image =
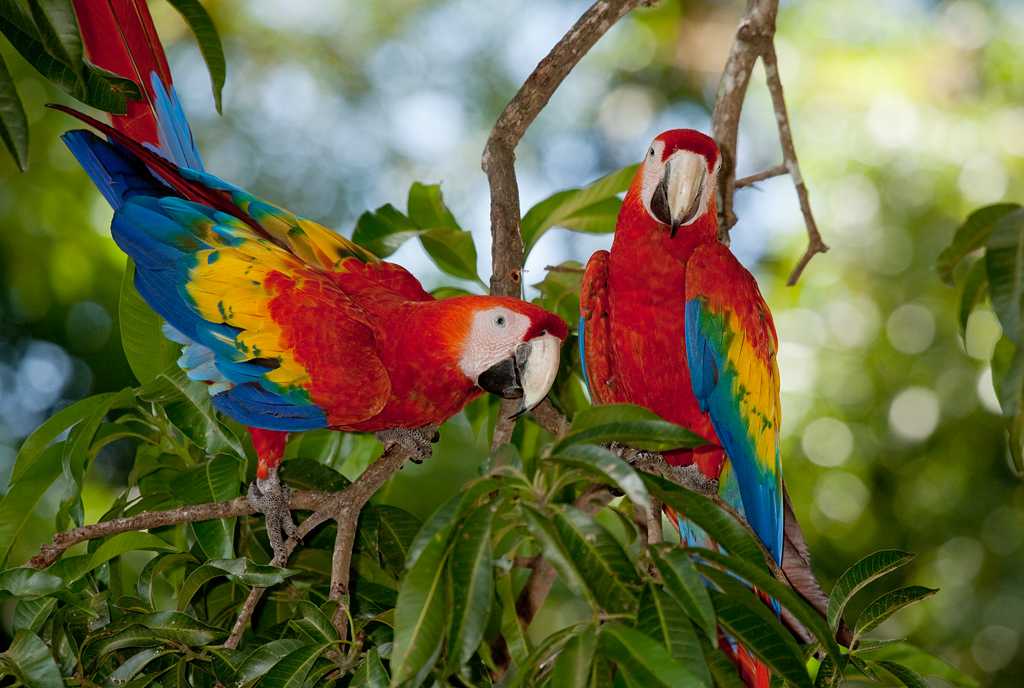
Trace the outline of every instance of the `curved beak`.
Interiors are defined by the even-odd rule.
[[[671,237],[675,237],[679,227],[692,223],[701,211],[708,181],[707,164],[702,156],[686,151],[676,151],[666,163],[664,175],[655,189],[650,205],[652,212],[659,221],[670,226]]]
[[[521,399],[513,418],[530,410],[547,396],[558,372],[562,340],[550,334],[545,334],[520,344],[512,357],[504,359],[482,373],[477,380],[478,386],[489,392],[506,399]]]

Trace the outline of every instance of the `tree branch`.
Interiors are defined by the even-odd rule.
[[[713,134],[722,154],[722,166],[719,174],[720,216],[720,239],[728,244],[729,232],[737,220],[734,210],[734,190],[787,172],[793,180],[808,235],[808,246],[787,280],[787,285],[794,286],[812,257],[829,249],[820,234],[810,206],[807,189],[801,174],[792,136],[781,80],[779,76],[774,41],[779,0],[748,0],[747,10],[740,22],[721,79],[713,116]],[[764,63],[767,83],[775,113],[784,162],[768,170],[739,180],[735,177],[737,140],[741,113],[751,73],[759,57]]]
[[[409,451],[397,444],[390,444],[378,459],[368,466],[360,476],[342,491],[321,496],[315,511],[299,525],[296,532],[285,544],[285,549],[281,558],[275,557],[271,563],[276,566],[283,567],[300,541],[314,529],[328,520],[336,520],[338,531],[332,556],[332,573],[330,587],[330,599],[337,600],[339,604],[332,621],[339,633],[339,637],[344,640],[347,633],[348,606],[344,598],[348,593],[351,560],[359,516],[362,509],[383,484],[397,472],[411,455]],[[225,645],[230,648],[236,648],[266,588],[253,587],[243,605]]]
[[[521,213],[518,184],[515,171],[515,149],[528,128],[546,105],[563,80],[604,34],[620,19],[639,5],[651,5],[655,0],[600,0],[594,3],[540,62],[499,116],[487,141],[482,157],[482,168],[488,179],[491,200],[492,268],[490,290],[493,295],[521,297],[522,291],[522,269],[524,262],[524,249],[520,228]],[[511,417],[515,409],[514,402],[503,401],[492,441],[492,447],[500,446],[511,438],[515,422]]]

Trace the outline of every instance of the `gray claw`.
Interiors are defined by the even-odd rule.
[[[432,455],[433,448],[432,444],[439,440],[439,434],[435,426],[428,426],[423,428],[413,429],[394,429],[375,432],[377,438],[387,447],[396,445],[409,452],[411,461],[418,464]]]
[[[264,515],[267,533],[274,555],[275,561],[285,561],[285,541],[295,533],[297,528],[291,517],[289,506],[290,490],[281,483],[276,470],[272,469],[266,479],[258,479],[250,484],[247,499],[252,508]]]

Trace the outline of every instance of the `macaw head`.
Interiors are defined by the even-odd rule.
[[[672,237],[682,228],[691,226],[711,209],[713,214],[717,174],[721,160],[719,150],[713,139],[699,131],[688,129],[677,129],[664,132],[656,137],[649,147],[638,174],[640,178],[640,197],[646,211],[657,222],[667,227]]]
[[[480,388],[503,398],[520,400],[516,416],[530,410],[546,397],[558,371],[561,346],[567,335],[567,325],[561,318],[537,306],[518,299],[501,297],[457,297],[445,300],[451,306],[457,305],[457,321],[451,324],[458,333],[453,342],[459,366],[464,375]]]

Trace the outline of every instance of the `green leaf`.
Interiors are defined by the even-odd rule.
[[[897,663],[889,661],[881,661],[876,663],[876,666],[883,668],[898,680],[901,684],[907,688],[928,688],[928,684],[924,680],[918,673],[907,667]]]
[[[0,573],[0,591],[5,591],[15,597],[30,599],[51,594],[63,588],[64,584],[63,580],[44,571],[40,571],[27,567],[20,567],[6,570]]]
[[[499,626],[501,635],[505,641],[517,675],[522,676],[532,670],[529,661],[532,654],[532,644],[520,619],[516,607],[517,598],[513,582],[512,570],[498,574],[495,584],[501,607]]]
[[[950,245],[940,253],[937,259],[937,269],[941,278],[948,284],[952,285],[954,269],[964,257],[985,245],[996,224],[1005,216],[1021,208],[1019,204],[995,204],[978,209],[971,213],[963,224],[956,231]]]
[[[366,655],[363,661],[357,668],[350,683],[348,688],[387,688],[389,684],[389,677],[376,648],[372,648]]]
[[[18,631],[24,630],[35,633],[46,621],[54,610],[58,601],[56,597],[46,597],[48,598],[20,599],[15,607],[13,622],[13,630]]]
[[[702,563],[699,568],[710,578],[717,581],[723,576],[736,575],[755,586],[762,592],[769,595],[790,612],[799,622],[803,624],[828,653],[837,666],[841,666],[843,661],[841,653],[833,632],[825,618],[787,585],[782,583],[759,567],[736,557],[701,548],[689,549],[702,560],[721,566],[724,571]]]
[[[1,55],[0,57],[0,138],[20,169],[26,171],[28,164],[28,151],[29,135],[27,118],[13,80]]]
[[[70,0],[29,0],[28,5],[47,52],[76,71],[83,68],[83,46],[75,14]]]
[[[441,270],[458,278],[481,283],[477,270],[477,254],[471,233],[460,229],[442,228],[433,228],[420,233],[420,240],[425,250]]]
[[[321,655],[331,647],[328,643],[318,645],[308,645],[297,648],[275,663],[259,682],[260,688],[302,688],[314,665]]]
[[[448,554],[448,539],[451,523],[429,537],[401,582],[395,610],[394,643],[391,656],[392,684],[399,685],[408,682],[418,686],[430,670],[440,652],[448,615],[445,560]],[[424,528],[433,522],[433,517]]]
[[[855,594],[865,586],[885,575],[911,562],[915,555],[903,551],[891,549],[878,551],[859,560],[845,571],[836,582],[829,597],[827,609],[827,620],[833,631],[837,629],[845,607]]]
[[[386,204],[375,211],[364,212],[358,219],[353,234],[353,241],[368,249],[379,257],[384,258],[389,256],[408,240],[419,235],[420,229],[405,215],[390,204]]]
[[[588,585],[586,577],[576,564],[555,528],[551,518],[545,513],[527,503],[521,503],[520,507],[526,524],[535,540],[540,544],[545,558],[555,569],[570,591],[582,597],[593,609],[598,609],[599,605]]]
[[[721,649],[714,647],[703,638],[702,645],[707,666],[714,680],[716,688],[748,688],[740,676],[734,663]]]
[[[715,612],[705,583],[698,573],[688,554],[676,547],[657,547],[650,550],[651,557],[664,583],[665,589],[683,608],[691,619],[704,633],[713,646],[717,644],[717,625]]]
[[[103,393],[86,398],[72,404],[54,414],[38,427],[24,440],[17,454],[11,476],[11,486],[17,483],[53,441],[64,432],[84,419],[94,415],[98,409],[106,408],[116,393]]]
[[[533,302],[560,316],[568,323],[570,330],[577,329],[580,312],[580,293],[584,270],[582,264],[574,260],[569,260],[551,268],[549,267],[543,280],[532,285],[540,292],[541,297]]]
[[[485,505],[472,512],[456,535],[448,565],[451,577],[452,597],[452,617],[448,637],[448,650],[451,668],[456,669],[470,661],[480,644],[490,616],[494,591],[493,558],[491,539],[491,526],[494,513],[490,505]]]
[[[284,638],[257,645],[241,662],[236,673],[235,679],[238,685],[244,685],[264,675],[280,661],[294,651],[306,646],[302,641],[294,638]]]
[[[419,227],[424,229],[435,228],[460,229],[453,215],[444,202],[442,192],[439,184],[424,184],[420,182],[414,182],[410,188],[407,201],[408,217]]]
[[[688,669],[672,658],[667,649],[657,641],[641,632],[618,623],[609,623],[602,628],[599,640],[600,647],[606,656],[614,661],[630,686],[645,687],[665,686],[669,688],[692,688],[702,687],[706,685]]]
[[[11,551],[19,542],[41,499],[61,474],[61,459],[63,448],[62,443],[54,445],[37,455],[27,470],[23,471],[18,480],[13,481],[7,492],[0,501],[0,566],[5,563]],[[37,533],[29,533],[33,537],[38,537]]]
[[[149,604],[150,608],[154,609],[158,606],[155,594],[154,581],[165,580],[173,569],[183,567],[195,561],[195,557],[186,552],[155,556],[143,567],[136,585],[136,591],[139,597]]]
[[[127,552],[142,550],[168,552],[177,549],[158,536],[145,532],[121,532],[106,538],[92,553],[83,565],[75,569],[66,582],[70,583],[107,562]]]
[[[586,573],[584,579],[602,609],[614,613],[629,612],[636,607],[636,593],[639,582],[637,570],[617,540],[595,519],[573,506],[565,505],[555,511],[553,520],[556,531],[567,553],[573,560],[578,570]]]
[[[475,481],[467,486],[436,509],[430,517],[423,524],[409,548],[405,564],[407,569],[411,569],[425,550],[446,545],[454,527],[468,509],[480,495],[495,489],[500,485],[495,479],[487,477]]]
[[[703,686],[712,686],[712,679],[707,667],[700,641],[691,623],[683,609],[671,596],[649,584],[645,589],[640,602],[637,618],[637,630],[652,638],[659,640],[675,660],[695,674]]]
[[[118,315],[122,346],[130,367],[140,383],[145,384],[151,382],[161,373],[175,364],[180,352],[180,346],[163,336],[161,319],[139,295],[134,285],[134,262],[129,258],[122,279],[118,307]]]
[[[298,608],[301,613],[301,617],[290,622],[299,628],[315,642],[328,643],[336,643],[339,639],[338,632],[325,612],[308,600],[303,600],[298,603]],[[336,603],[329,602],[330,607],[336,607]]]
[[[863,610],[858,618],[854,634],[854,642],[861,636],[875,628],[895,613],[935,594],[939,590],[918,586],[907,586],[886,593],[880,596],[873,601]]]
[[[569,433],[557,443],[551,453],[558,454],[571,445],[583,443],[600,444],[619,442],[641,449],[657,451],[704,446],[708,444],[707,440],[682,427],[664,420],[649,410],[630,404],[611,404],[591,407],[580,412],[574,419]]]
[[[379,552],[386,566],[398,576],[404,569],[411,547],[422,524],[415,516],[404,510],[393,506],[381,505],[373,508],[373,512],[377,518],[377,537]]]
[[[944,660],[905,642],[889,642],[879,645],[869,646],[867,641],[861,640],[854,652],[855,656],[869,658],[873,661],[888,660],[910,668],[920,674],[939,678],[951,684],[965,688],[975,688],[979,685],[976,679],[951,665]]]
[[[728,576],[724,576],[715,580],[724,592],[711,591],[720,624],[744,646],[783,678],[799,688],[813,688],[806,668],[801,650],[791,634],[779,621],[769,607],[756,597],[753,592]]]
[[[238,496],[240,491],[240,464],[237,458],[224,454],[218,454],[205,463],[181,475],[171,483],[171,492],[186,504],[199,504],[232,499]],[[234,559],[234,535],[236,519],[231,518],[194,522],[190,525],[198,543],[207,557],[211,559]]]
[[[10,647],[0,657],[0,666],[5,667],[15,676],[20,683],[29,688],[52,688],[64,686],[60,671],[49,649],[43,641],[33,633],[28,631],[17,631]]]
[[[591,684],[591,676],[597,644],[597,634],[594,626],[586,626],[581,632],[571,637],[558,655],[552,670],[549,683],[551,687],[566,688],[588,688]]]
[[[209,455],[228,450],[237,457],[246,457],[245,451],[234,433],[220,423],[213,408],[207,385],[189,379],[184,371],[175,365],[166,369],[140,391],[139,396],[149,401],[163,401],[169,417],[181,431]],[[166,402],[183,398],[185,400],[173,405],[176,409]]]
[[[169,654],[175,654],[177,650],[162,648],[150,648],[141,650],[122,662],[109,676],[109,684],[116,686],[121,686],[126,684],[134,678],[149,664],[155,660]]]
[[[966,329],[970,315],[978,304],[983,301],[987,294],[988,286],[986,267],[984,260],[976,260],[971,266],[964,281],[959,304],[958,316],[961,337],[966,337]]]
[[[767,570],[764,551],[750,531],[743,526],[732,516],[707,497],[677,485],[664,478],[645,473],[641,475],[651,494],[676,511],[698,525],[714,540],[727,551]]]
[[[1024,209],[1017,209],[1002,216],[994,225],[986,244],[985,258],[991,303],[1007,337],[1019,345],[1024,343],[1024,333],[1021,326],[1022,302],[1024,295],[1024,215]]]
[[[619,488],[635,504],[648,511],[651,506],[650,497],[645,485],[638,474],[630,465],[608,450],[594,445],[571,445],[548,460],[560,464],[582,469],[603,478],[610,484]]]
[[[593,233],[610,233],[614,231],[618,212],[621,204],[616,195],[627,190],[638,166],[632,165],[605,176],[585,187],[558,192],[534,205],[522,218],[521,229],[526,256],[541,237],[550,227],[559,226],[577,231]]]
[[[222,44],[216,28],[209,14],[197,0],[167,0],[179,12],[194,34],[207,67],[211,80],[213,95],[217,112],[222,114],[222,91],[226,78],[226,62]]]

